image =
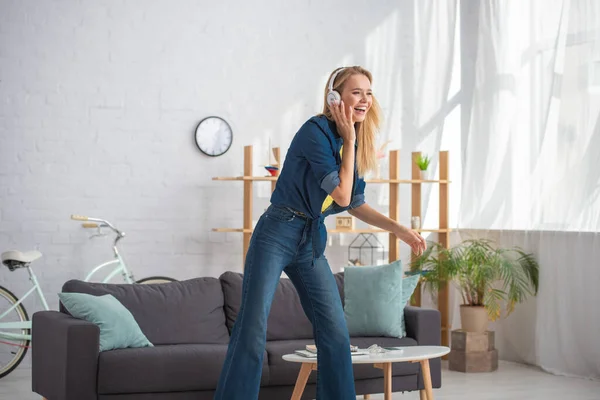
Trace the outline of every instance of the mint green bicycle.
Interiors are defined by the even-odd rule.
[[[20,299],[8,289],[0,286],[0,379],[14,370],[21,363],[30,347],[32,323],[22,302],[35,292],[38,296],[44,310],[49,310],[48,304],[34,272],[30,264],[42,257],[41,253],[36,250],[25,252],[13,250],[1,253],[1,262],[12,272],[18,269],[27,269],[32,286]],[[151,276],[136,281],[133,275],[128,269],[117,247],[119,241],[125,237],[124,233],[105,220],[74,215],[70,217],[75,220],[88,221],[83,224],[83,228],[97,228],[100,232],[94,236],[103,236],[101,229],[108,228],[116,234],[113,246],[114,259],[96,267],[85,277],[84,281],[92,281],[92,277],[101,270],[112,268],[102,282],[107,283],[116,275],[121,274],[124,282],[130,284],[156,284],[177,281],[173,278],[162,276]]]

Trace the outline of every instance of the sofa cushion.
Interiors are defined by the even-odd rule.
[[[282,359],[283,355],[292,353],[298,349],[304,349],[307,344],[314,344],[313,340],[284,340],[282,341],[273,341],[267,342],[266,348],[269,359],[269,373],[270,377],[269,386],[286,385],[294,385],[298,376],[301,363],[289,362]],[[370,337],[351,337],[351,344],[363,348],[367,348],[373,344],[377,344],[381,346],[413,346],[417,344],[415,340],[410,338]],[[374,368],[371,364],[357,364],[353,366],[355,380],[374,378],[381,378],[383,374],[382,370]],[[419,363],[394,363],[392,367],[392,376],[398,376],[416,374],[419,370]],[[308,383],[316,383],[316,373],[313,372],[309,377]]]
[[[100,354],[98,368],[98,394],[169,392],[186,391],[212,390],[216,387],[226,355],[227,349],[227,344],[180,344],[178,345],[163,345],[150,348],[141,348],[121,349],[104,352]],[[263,363],[263,373],[261,385],[266,385],[269,378],[266,352]]]
[[[228,343],[229,339],[223,308],[224,301],[220,283],[216,278],[206,277],[182,281],[148,285],[140,284],[109,284],[86,282],[78,280],[70,280],[63,285],[62,292],[70,292],[85,293],[98,296],[106,294],[111,294],[125,306],[132,314],[149,341],[156,345],[165,344],[222,343]],[[66,312],[62,304],[61,311]]]
[[[312,339],[313,335],[312,325],[304,312],[297,292],[291,280],[287,278],[281,278],[276,290],[267,323],[267,340]],[[231,331],[240,309],[243,278],[242,274],[229,271],[222,274],[219,279],[222,285],[225,302],[225,313],[227,320],[227,328]],[[341,297],[342,289],[343,276],[336,274],[335,277]]]

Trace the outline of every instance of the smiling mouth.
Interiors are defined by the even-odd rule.
[[[355,111],[359,113],[366,113],[366,107],[358,107],[354,108]]]

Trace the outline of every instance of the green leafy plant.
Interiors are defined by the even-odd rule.
[[[419,155],[415,161],[420,170],[424,171],[427,170],[428,167],[431,161],[431,159],[426,155]]]
[[[469,239],[454,247],[448,249],[437,243],[428,243],[428,248],[421,256],[416,258],[410,265],[410,274],[421,273],[421,281],[426,290],[436,294],[446,282],[454,283],[460,291],[464,305],[471,306],[484,306],[492,322],[501,316],[501,303],[506,301],[506,315],[511,314],[517,303],[522,303],[529,295],[533,296],[537,295],[539,284],[539,266],[532,254],[526,253],[517,246],[509,249],[495,248],[492,241],[487,239]]]

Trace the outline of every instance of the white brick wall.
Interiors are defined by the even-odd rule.
[[[405,14],[397,1],[377,1],[377,5],[357,0],[340,2],[222,1],[38,1],[0,0],[0,250],[40,248],[45,257],[34,265],[52,309],[58,306],[56,294],[67,279],[84,277],[91,267],[111,256],[109,238],[86,239],[89,233],[68,217],[73,213],[107,218],[128,233],[121,250],[137,276],[166,275],[181,279],[202,276],[219,276],[224,270],[241,270],[242,235],[210,232],[212,227],[240,227],[242,219],[241,183],[212,182],[211,177],[242,174],[243,145],[254,144],[256,173],[263,174],[259,166],[265,163],[269,137],[284,153],[299,124],[321,109],[322,90],[330,71],[341,64],[363,64],[374,72],[379,95],[389,103],[399,95],[398,85],[387,85],[395,69],[400,67],[402,51],[389,46]],[[236,134],[231,150],[221,158],[206,158],[195,147],[192,134],[199,120],[213,114],[226,118]],[[332,236],[328,253],[334,271],[344,264],[351,237]],[[21,296],[29,285],[25,273],[0,268],[0,283]],[[256,183],[254,204],[255,220],[268,203],[269,184]],[[387,211],[385,188],[369,188],[370,202]],[[382,137],[398,140],[398,118],[388,123]],[[41,307],[35,298],[25,302],[30,314]],[[380,237],[387,247],[387,236]]]

